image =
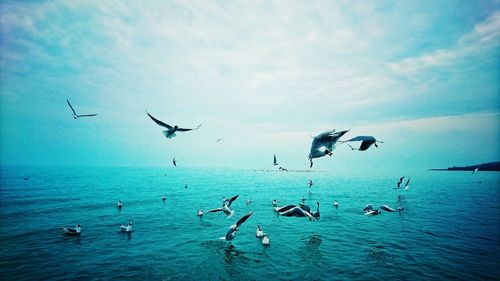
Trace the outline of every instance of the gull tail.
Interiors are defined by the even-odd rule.
[[[170,139],[176,136],[176,134],[174,133],[170,133],[168,130],[164,130],[163,133],[164,134],[166,138]]]

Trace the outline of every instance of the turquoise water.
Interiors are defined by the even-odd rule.
[[[500,178],[498,173],[479,172],[472,176],[467,172],[424,172],[412,176],[411,187],[406,193],[392,189],[400,175],[382,175],[365,178],[351,178],[331,173],[264,172],[239,170],[165,168],[24,168],[3,167],[1,171],[0,248],[0,280],[49,279],[54,280],[97,279],[154,280],[253,280],[300,279],[313,280],[460,279],[464,280],[500,278],[499,229],[499,196]],[[311,206],[320,201],[321,220],[312,222],[304,218],[277,217],[271,207],[271,200],[276,197],[282,205],[299,203],[303,195]],[[240,194],[231,207],[237,212],[229,220],[221,213],[208,213],[202,218],[195,216],[198,209],[206,210],[219,207],[222,197],[229,197]],[[399,201],[407,209],[402,213],[386,213],[370,218],[361,211],[367,204],[397,206]],[[231,242],[221,241],[228,227],[249,211],[254,211]],[[58,227],[65,225],[73,226],[78,223],[84,227],[80,237],[64,236]],[[256,226],[260,224],[271,240],[271,247],[263,247],[255,236]],[[119,232],[119,225],[131,220],[135,231],[129,235]],[[307,181],[310,177],[314,182],[312,193],[308,193]],[[123,202],[122,211],[115,208],[118,200]],[[339,209],[332,207],[335,199],[339,201]],[[161,199],[164,193],[168,197],[164,204]],[[249,206],[244,203],[247,199],[253,200]]]

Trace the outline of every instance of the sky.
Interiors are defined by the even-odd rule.
[[[311,137],[327,130],[351,130],[344,138],[370,134],[385,142],[364,152],[352,151],[345,145],[338,146],[333,156],[315,160],[315,169],[347,173],[439,168],[500,160],[500,1],[128,1],[1,1],[0,6],[0,67],[1,165],[169,167],[174,156],[181,167],[229,167],[255,169],[271,168],[274,153],[281,165],[290,169],[307,169]],[[162,129],[147,117],[146,111],[166,123],[190,128],[202,123],[199,130],[179,134],[175,139],[165,139]],[[73,119],[65,99],[70,100],[78,113],[97,113],[98,117]]]

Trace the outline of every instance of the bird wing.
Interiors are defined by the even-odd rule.
[[[217,208],[215,209],[207,211],[209,212],[217,212],[222,211],[222,208]]]
[[[79,117],[86,117],[97,116],[97,114],[87,114],[83,115],[76,115]]]
[[[373,210],[373,205],[372,204],[368,204],[363,210],[363,211],[367,212],[371,210]]]
[[[67,98],[67,102],[69,106],[74,114],[75,115],[77,115],[75,111],[70,103],[68,99]]]
[[[177,131],[181,131],[182,132],[186,131],[195,130],[199,129],[201,126],[201,124],[196,127],[197,128],[192,129],[182,128],[178,128]]]
[[[396,212],[394,209],[386,205],[383,205],[379,207],[381,209],[385,211],[392,212]]]
[[[343,142],[358,141],[371,141],[369,140],[375,141],[375,138],[372,136],[357,136],[355,137],[350,139],[346,141]]]
[[[237,228],[239,226],[247,220],[253,213],[254,212],[251,212],[247,214],[241,218],[236,222],[236,223]]]
[[[409,177],[406,183],[405,182],[405,187],[407,187],[410,181],[410,179]]]
[[[237,199],[239,195],[237,195],[229,199],[227,206],[230,207],[233,201]]]
[[[149,117],[157,124],[161,126],[170,129],[168,130],[172,129],[172,126],[169,125],[157,119],[152,116],[147,112],[146,112]]]
[[[320,134],[316,136],[313,140],[311,147],[311,152],[318,150],[323,147],[324,147],[332,151],[334,144],[346,133],[350,131],[348,130],[336,132],[334,131],[336,130],[332,130]]]

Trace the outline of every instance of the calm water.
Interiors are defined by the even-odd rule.
[[[306,173],[264,172],[214,169],[99,168],[21,168],[4,167],[1,171],[0,202],[0,280],[48,279],[53,280],[90,279],[165,280],[262,280],[285,279],[335,280],[440,279],[500,279],[499,217],[500,213],[499,199],[500,177],[498,173],[479,172],[472,176],[467,172],[424,172],[413,176],[410,190],[403,192],[392,189],[400,175],[385,175],[367,178],[350,178],[332,173]],[[311,206],[320,201],[321,220],[312,222],[304,218],[277,217],[271,207],[271,200],[276,197],[282,205],[298,203],[303,195]],[[209,213],[200,219],[195,211],[219,207],[222,196],[241,195],[233,204],[236,214],[228,219],[221,213]],[[397,206],[398,202],[407,207],[404,213],[385,213],[369,219],[361,210],[367,204]],[[219,240],[231,224],[251,210],[255,211],[231,243]],[[78,237],[64,236],[58,227],[65,225],[74,226],[77,222],[83,226],[82,236]],[[271,247],[263,247],[255,236],[256,226],[260,224],[271,240]],[[119,232],[119,226],[131,220],[135,231],[130,235]],[[308,193],[307,181],[310,177],[314,182],[312,193]],[[118,210],[115,204],[119,199],[123,201],[123,210]],[[339,200],[339,209],[333,208],[333,199]],[[161,199],[164,193],[168,197],[164,204]],[[253,200],[249,206],[244,203],[247,199]]]

